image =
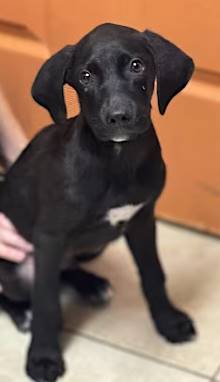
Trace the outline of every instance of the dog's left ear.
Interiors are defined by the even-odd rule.
[[[194,64],[192,59],[180,49],[172,43],[161,36],[151,31],[146,30],[143,34],[147,41],[155,62],[157,82],[157,90],[159,110],[161,114],[164,114],[169,103],[175,95],[181,91],[187,84],[191,77],[194,70]]]
[[[43,65],[40,69],[36,77],[32,86],[32,95],[35,101],[48,110],[53,120],[57,123],[61,123],[65,121],[66,117],[66,108],[63,91],[63,86],[66,82],[65,78],[67,70],[71,62],[73,56],[74,50],[74,45],[67,45],[62,49],[48,59]]]

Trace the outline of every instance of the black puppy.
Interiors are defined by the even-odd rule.
[[[49,111],[55,123],[41,131],[31,142],[7,174],[0,201],[0,208],[13,222],[23,236],[34,243],[35,251],[24,263],[17,265],[2,260],[0,264],[0,281],[3,287],[2,303],[11,315],[21,318],[26,304],[30,299],[33,311],[32,338],[27,361],[27,372],[35,381],[55,381],[65,370],[59,343],[59,331],[61,324],[61,316],[59,300],[59,287],[60,275],[74,286],[80,294],[88,299],[104,298],[110,289],[107,281],[80,269],[77,262],[79,255],[99,254],[108,243],[124,234],[126,238],[140,273],[141,285],[148,302],[156,328],[170,342],[181,342],[189,340],[195,333],[192,322],[188,316],[174,307],[167,296],[164,274],[159,261],[156,247],[154,205],[163,188],[165,179],[165,168],[160,147],[151,119],[151,99],[156,77],[159,109],[163,115],[170,100],[185,87],[193,72],[194,67],[192,59],[174,45],[157,34],[149,31],[142,33],[130,28],[106,23],[98,27],[83,38],[77,45],[67,46],[50,58],[42,67],[33,85],[32,94],[35,100]],[[78,93],[81,111],[77,117],[66,120],[66,110],[63,93],[64,82],[73,87]],[[75,260],[75,268],[63,270],[67,249],[70,254],[70,247],[72,256]]]

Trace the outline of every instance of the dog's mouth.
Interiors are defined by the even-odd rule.
[[[142,135],[148,131],[151,125],[146,117],[141,119],[137,121],[131,126],[124,127],[118,126],[114,126],[114,128],[105,125],[99,121],[99,123],[94,123],[94,120],[90,120],[88,123],[88,126],[97,140],[104,143],[111,143],[124,144],[127,142],[131,142],[137,139]]]
[[[97,136],[97,139],[103,142],[115,143],[120,144],[124,144],[130,142],[131,142],[137,139],[149,129],[147,129],[146,128],[140,132],[136,132],[124,134],[106,135],[102,135]]]
[[[102,135],[97,136],[96,134],[96,137],[99,141],[113,143],[124,143],[132,141],[137,138],[137,136],[140,134],[134,134],[130,135],[128,134],[126,135],[109,135]]]
[[[149,128],[145,126],[145,127],[138,131],[137,130],[133,131],[127,131],[125,132],[119,131],[116,133],[109,134],[101,137],[100,135],[99,139],[106,142],[108,141],[109,142],[121,144],[128,142],[134,141],[135,140],[145,133],[148,129]]]
[[[119,137],[115,137],[111,139],[112,141],[116,143],[120,143],[132,140],[127,136],[117,136]]]

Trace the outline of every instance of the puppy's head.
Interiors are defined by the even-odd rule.
[[[150,118],[151,100],[155,77],[157,81],[158,102],[160,113],[164,114],[171,99],[186,86],[193,72],[194,66],[192,59],[176,46],[159,35],[150,31],[146,31],[142,33],[130,28],[112,24],[105,24],[96,28],[79,41],[77,45],[67,46],[50,58],[41,68],[34,82],[32,89],[32,94],[35,100],[47,109],[56,123],[62,123],[66,117],[66,110],[63,92],[63,86],[65,82],[77,90],[82,113],[88,125],[99,140],[110,141],[121,141],[133,139],[150,127]]]

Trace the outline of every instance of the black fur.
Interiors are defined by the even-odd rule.
[[[106,280],[82,272],[77,265],[77,259],[100,253],[107,244],[121,235],[125,235],[140,273],[141,284],[149,305],[155,325],[159,332],[171,342],[181,342],[191,339],[195,332],[190,318],[175,308],[168,298],[165,286],[165,278],[158,257],[155,234],[154,205],[163,188],[165,180],[165,168],[160,147],[151,119],[151,98],[156,77],[160,112],[164,113],[169,101],[189,82],[193,69],[193,61],[177,47],[153,32],[148,31],[141,33],[131,28],[106,23],[86,35],[77,45],[66,47],[50,58],[41,68],[33,84],[32,93],[35,100],[48,109],[56,123],[42,130],[31,142],[7,174],[0,201],[0,210],[10,218],[23,236],[34,243],[35,276],[33,285],[27,285],[18,275],[20,266],[4,261],[0,265],[0,281],[7,299],[21,303],[31,298],[33,313],[32,338],[27,361],[27,372],[36,381],[55,381],[65,370],[59,343],[60,316],[59,293],[60,270],[67,247],[72,247],[72,255],[76,263],[76,268],[63,274],[65,280],[71,282],[80,293],[90,301],[110,287]],[[129,221],[120,221],[114,227],[105,218],[107,211],[115,206],[144,203],[140,211]],[[78,93],[81,111],[77,117],[67,120],[63,92],[63,83],[71,84]],[[14,311],[7,300],[8,311]]]

